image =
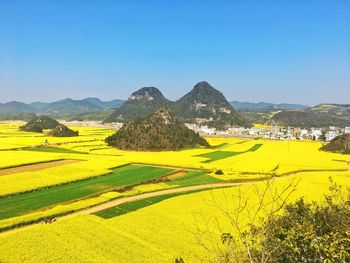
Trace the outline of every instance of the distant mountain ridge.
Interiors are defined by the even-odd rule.
[[[49,103],[43,102],[35,102],[27,104],[25,103],[12,101],[7,103],[0,103],[0,117],[8,117],[17,116],[24,113],[30,113],[43,114],[55,117],[71,117],[72,115],[76,115],[89,113],[102,111],[111,108],[117,108],[125,101],[117,99],[109,101],[103,101],[97,98],[87,98],[79,100],[75,100],[69,98]]]
[[[33,112],[34,109],[30,106],[24,103],[15,101],[11,101],[11,102],[4,103],[0,103],[0,116],[15,115],[28,112]]]
[[[334,126],[343,127],[350,126],[350,104],[321,104],[314,107],[309,108],[300,110],[284,110],[277,113],[270,119],[269,124],[276,124],[288,126],[301,127],[307,128],[314,127],[320,127]]]
[[[277,104],[261,102],[256,103],[231,101],[229,104],[223,94],[215,89],[206,82],[199,82],[190,92],[178,100],[173,102],[165,98],[159,90],[153,87],[145,87],[131,94],[128,100],[119,100],[103,101],[97,98],[87,98],[79,100],[69,99],[65,99],[49,103],[45,102],[35,102],[27,104],[22,102],[14,101],[4,103],[0,103],[0,120],[18,119],[27,121],[33,118],[34,114],[43,115],[47,115],[56,118],[62,118],[68,120],[103,120],[106,122],[126,122],[138,117],[144,117],[154,111],[161,106],[166,106],[172,109],[175,114],[182,120],[188,122],[203,122],[202,124],[214,127],[222,128],[225,124],[229,124],[233,123],[239,126],[249,126],[250,123],[264,123],[298,127],[318,127],[337,126],[341,127],[350,126],[350,104],[340,104],[328,103],[306,108],[306,105],[298,104]]]
[[[260,102],[256,103],[250,102],[230,101],[230,103],[235,109],[239,110],[243,110],[248,109],[246,110],[251,110],[258,109],[256,110],[263,109],[274,109],[272,108],[279,109],[304,109],[309,108],[309,106],[301,104],[297,104],[281,103],[277,104],[273,103]]]

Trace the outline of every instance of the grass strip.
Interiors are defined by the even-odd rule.
[[[118,168],[108,175],[96,177],[86,180],[74,182],[67,184],[36,191],[5,197],[0,199],[0,219],[4,219],[25,214],[36,210],[46,208],[61,203],[68,202],[111,190],[116,188],[136,184],[145,181],[152,180],[170,173],[173,170],[163,168],[140,166],[123,166],[125,167]]]
[[[167,185],[174,186],[179,186],[181,187],[198,185],[214,183],[222,182],[223,180],[213,177],[204,172],[198,171],[188,171],[186,175],[181,177],[176,178],[170,181],[166,182]]]
[[[43,152],[61,153],[68,154],[86,154],[86,152],[84,152],[73,150],[68,149],[64,148],[48,146],[43,147],[24,148],[22,149],[28,151]]]
[[[209,159],[201,162],[202,163],[209,163],[226,158],[242,154],[249,152],[254,152],[258,150],[263,144],[256,144],[247,150],[242,152],[226,151],[216,151],[208,153],[197,155],[194,156],[198,157],[202,157],[207,158]]]
[[[114,207],[95,213],[95,215],[105,219],[108,219],[123,215],[140,209],[143,208],[153,205],[165,200],[175,197],[188,194],[204,191],[210,189],[199,189],[201,190],[197,190],[179,193],[168,194],[157,196],[152,197],[135,201],[121,204],[121,205]]]

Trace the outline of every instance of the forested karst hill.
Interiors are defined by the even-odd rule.
[[[192,147],[199,146],[209,147],[208,142],[193,131],[186,127],[184,123],[176,119],[169,109],[162,107],[147,117],[136,119],[127,123],[114,134],[106,138],[106,142],[110,145],[123,150],[146,151],[156,151],[175,150]]]

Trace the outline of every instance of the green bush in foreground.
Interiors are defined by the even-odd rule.
[[[297,262],[350,262],[350,194],[346,195],[342,194],[341,187],[331,181],[332,185],[330,188],[331,194],[325,196],[324,202],[320,203],[307,203],[302,199],[285,206],[282,215],[275,214],[268,217],[259,228],[253,224],[248,231],[243,231],[242,235],[239,239],[245,247],[244,252],[237,248],[237,241],[235,237],[229,233],[222,234],[222,243],[228,245],[227,250],[221,257],[221,262]]]

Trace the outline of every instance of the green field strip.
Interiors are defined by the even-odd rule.
[[[263,144],[255,144],[253,147],[246,151],[247,152],[254,152],[260,148],[260,146],[261,148]]]
[[[226,158],[242,154],[249,152],[254,152],[258,150],[263,144],[256,144],[249,149],[245,151],[240,152],[228,151],[216,151],[208,153],[197,155],[194,156],[199,157],[203,157],[209,159],[201,162],[204,163],[209,163]]]
[[[214,145],[213,147],[214,149],[225,148],[223,147],[228,146],[231,144],[227,143],[220,143],[222,144]]]
[[[214,177],[213,177],[204,172],[198,171],[188,171],[186,175],[174,179],[165,183],[168,185],[173,186],[178,186],[183,187],[187,186],[200,185],[214,183],[222,182],[224,181]]]
[[[151,205],[158,203],[162,201],[181,194],[181,193],[177,194],[172,194],[157,196],[146,199],[138,200],[133,202],[125,203],[115,207],[101,211],[95,214],[96,215],[105,219],[109,219],[115,217],[132,212]]]
[[[60,153],[67,154],[86,154],[86,152],[84,152],[72,150],[66,148],[54,147],[50,146],[46,146],[44,147],[28,148],[22,149],[27,151],[44,152]]]
[[[141,182],[153,180],[159,177],[161,177],[174,171],[170,169],[142,166],[126,166],[116,169],[110,174],[89,179],[70,183],[41,190],[0,198],[0,219],[4,219],[21,215],[62,203],[69,202],[75,200],[80,199],[117,188],[137,184]]]
[[[76,145],[71,147],[70,149],[81,148],[89,147],[93,147],[106,146],[106,144],[91,144],[87,145],[81,144],[83,145]]]
[[[179,193],[167,194],[148,198],[126,203],[95,213],[95,215],[105,219],[108,219],[139,210],[139,209],[147,207],[158,203],[171,198],[179,196],[184,195],[190,194],[207,190],[209,189],[199,189],[201,190],[197,190]]]

